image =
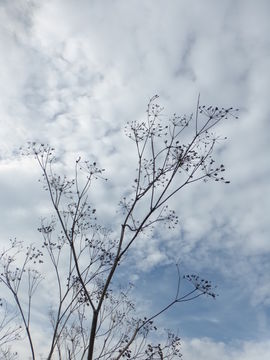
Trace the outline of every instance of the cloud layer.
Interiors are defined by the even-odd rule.
[[[201,358],[250,360],[256,358],[265,359],[269,357],[269,342],[260,342],[256,333],[263,337],[269,330],[270,279],[269,258],[270,254],[269,191],[269,118],[270,112],[268,75],[270,63],[270,25],[268,17],[270,6],[268,0],[207,1],[135,1],[59,0],[43,2],[18,0],[13,2],[3,1],[0,6],[0,71],[1,75],[0,96],[1,146],[0,150],[1,212],[1,242],[16,234],[34,240],[38,218],[47,211],[46,195],[41,194],[37,183],[38,169],[28,160],[17,159],[16,154],[19,146],[30,140],[48,142],[55,147],[64,160],[65,172],[73,167],[69,165],[78,155],[96,160],[107,169],[108,187],[98,184],[92,195],[94,203],[99,204],[98,214],[103,223],[113,223],[117,217],[117,203],[129,185],[132,175],[130,164],[136,167],[136,157],[131,145],[122,133],[125,121],[144,118],[147,100],[156,93],[160,94],[160,101],[165,107],[165,113],[189,114],[194,111],[199,91],[202,103],[223,106],[234,106],[240,108],[240,120],[232,119],[219,127],[218,133],[228,137],[228,141],[219,143],[217,159],[226,165],[230,186],[211,183],[197,185],[185,191],[170,204],[180,216],[180,227],[170,235],[161,228],[145,249],[144,242],[138,244],[136,250],[143,260],[133,263],[132,279],[151,279],[157,268],[166,275],[169,264],[177,258],[181,260],[184,269],[201,272],[222,283],[219,310],[231,299],[229,317],[241,320],[241,304],[246,306],[252,314],[247,322],[254,325],[254,338],[240,326],[238,334],[231,330],[232,322],[227,323],[221,313],[221,319],[227,340],[218,341],[215,336],[215,327],[206,335],[216,340],[203,339],[204,331],[191,340],[192,328],[187,331],[190,338],[185,341],[184,350],[187,359]],[[197,315],[203,322],[203,311],[212,316],[210,306],[200,308]],[[240,348],[230,346],[231,336],[242,340]],[[185,321],[187,324],[195,308],[189,307]],[[249,313],[242,312],[243,319]]]

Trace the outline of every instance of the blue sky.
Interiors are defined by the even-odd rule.
[[[270,358],[270,308],[270,266],[269,175],[270,112],[269,91],[270,46],[269,0],[233,0],[216,1],[154,0],[139,1],[131,0],[100,1],[88,0],[65,0],[34,1],[15,0],[0,2],[0,112],[1,130],[0,163],[1,215],[0,240],[3,247],[9,237],[17,236],[31,241],[37,238],[36,230],[41,215],[47,212],[48,203],[37,182],[39,171],[31,161],[18,159],[15,154],[19,146],[31,140],[51,143],[68,162],[80,155],[100,162],[110,180],[107,186],[98,183],[93,198],[98,208],[98,216],[105,225],[115,223],[117,203],[130,181],[130,165],[135,159],[131,144],[124,138],[123,129],[126,121],[143,118],[148,100],[157,93],[167,113],[189,114],[194,111],[199,92],[204,105],[235,106],[240,109],[240,119],[220,124],[217,132],[229,139],[218,148],[217,158],[226,165],[230,186],[219,183],[196,184],[171,202],[180,219],[180,226],[169,235],[161,230],[146,249],[139,244],[136,249],[139,261],[134,260],[131,277],[135,284],[135,292],[139,303],[147,309],[161,305],[174,293],[175,270],[172,264],[174,257],[180,259],[183,272],[198,272],[218,285],[219,296],[216,300],[206,299],[176,307],[160,319],[161,325],[178,329],[183,341],[183,354],[185,359],[219,360],[262,360]],[[148,289],[147,295],[142,291]]]

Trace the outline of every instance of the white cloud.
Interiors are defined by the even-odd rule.
[[[251,341],[226,345],[225,343],[221,342],[215,342],[210,339],[204,338],[200,339],[196,339],[183,340],[183,353],[185,354],[184,358],[188,360],[194,360],[199,358],[203,360],[214,360],[218,359],[223,360],[256,360],[258,359],[263,360],[267,360],[270,355],[270,342],[266,340],[264,341],[259,341],[255,342]]]
[[[172,207],[179,212],[181,227],[169,237],[166,230],[160,229],[160,237],[148,242],[147,251],[143,241],[139,242],[136,250],[144,259],[135,277],[141,276],[140,270],[148,272],[159,264],[168,264],[173,254],[195,270],[208,270],[232,280],[232,287],[239,288],[256,311],[258,306],[268,306],[270,301],[269,272],[269,170],[269,82],[267,76],[270,64],[269,21],[269,2],[265,0],[258,2],[247,0],[217,2],[213,0],[198,1],[150,1],[144,2],[119,0],[114,2],[61,0],[42,2],[16,0],[12,2],[5,1],[0,4],[0,74],[1,168],[1,236],[5,239],[16,232],[32,239],[40,213],[46,212],[47,204],[35,180],[39,176],[30,161],[19,162],[11,156],[15,148],[32,139],[49,142],[63,155],[66,172],[71,161],[79,155],[97,160],[107,169],[108,187],[98,182],[92,197],[98,209],[98,215],[103,223],[116,222],[117,203],[133,176],[129,165],[137,162],[131,144],[121,134],[125,121],[143,118],[147,100],[155,93],[159,93],[168,113],[190,113],[194,108],[199,91],[203,103],[240,107],[240,118],[221,125],[218,132],[230,139],[220,145],[217,157],[226,165],[231,185],[213,184],[202,184],[186,190],[172,202]],[[194,340],[186,350],[194,357],[198,348],[206,346],[213,359],[219,351],[220,358],[254,359],[248,356],[249,343],[242,345],[241,351],[205,340]],[[264,352],[268,354],[267,342],[261,344]]]

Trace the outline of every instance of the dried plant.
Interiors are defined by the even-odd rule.
[[[164,115],[164,110],[157,102],[158,97],[154,96],[147,106],[146,121],[134,121],[126,124],[125,133],[134,143],[138,161],[135,180],[127,194],[119,203],[122,213],[121,228],[117,231],[111,232],[97,224],[96,210],[89,202],[89,193],[95,179],[104,179],[104,170],[94,162],[83,161],[79,158],[75,164],[75,176],[71,179],[56,172],[57,161],[55,157],[53,148],[46,144],[29,143],[23,154],[29,156],[34,155],[42,171],[42,181],[44,188],[49,194],[54,213],[52,218],[42,220],[38,230],[42,236],[43,241],[41,246],[28,246],[25,250],[23,243],[13,240],[10,247],[1,254],[1,282],[10,292],[18,309],[29,344],[32,360],[37,358],[31,327],[31,314],[34,298],[38,301],[39,295],[38,287],[41,280],[46,281],[46,274],[42,273],[43,262],[51,266],[50,277],[54,276],[54,296],[49,312],[49,318],[52,329],[50,343],[46,359],[157,359],[175,359],[181,357],[179,337],[167,330],[167,337],[160,343],[154,343],[152,334],[158,330],[154,322],[157,317],[176,304],[192,300],[205,295],[215,298],[216,294],[210,282],[201,278],[197,275],[181,275],[177,264],[177,275],[176,290],[171,301],[156,313],[145,316],[139,316],[130,295],[131,285],[126,288],[119,288],[114,279],[138,238],[147,230],[161,223],[172,229],[178,224],[178,217],[174,210],[169,208],[169,200],[174,197],[188,185],[200,181],[214,180],[229,183],[224,177],[225,165],[216,165],[212,156],[215,146],[220,139],[213,132],[214,127],[222,120],[234,115],[238,110],[200,106],[198,102],[195,114],[188,117],[174,114],[171,118]],[[182,293],[181,280],[189,281],[192,289]],[[22,299],[22,288],[23,294],[27,293],[27,301]]]

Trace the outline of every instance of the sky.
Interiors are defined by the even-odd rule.
[[[109,226],[116,220],[117,203],[130,183],[130,165],[136,160],[133,146],[124,136],[125,122],[144,118],[147,104],[152,95],[158,94],[167,114],[189,114],[195,111],[198,93],[202,104],[239,108],[239,119],[231,119],[219,125],[218,133],[229,138],[218,147],[217,157],[226,167],[230,185],[212,182],[195,184],[173,200],[173,206],[179,216],[180,224],[176,230],[149,243],[147,247],[138,245],[136,250],[139,259],[129,275],[135,284],[137,298],[146,306],[157,308],[166,302],[175,289],[175,270],[171,263],[174,256],[179,259],[184,272],[195,272],[212,280],[219,287],[217,300],[205,299],[177,307],[160,319],[160,323],[178,330],[182,340],[182,352],[185,360],[228,360],[270,359],[270,238],[269,204],[270,106],[269,97],[270,41],[269,0],[226,0],[222,1],[148,0],[51,0],[45,1],[27,0],[1,1],[0,6],[0,197],[0,240],[2,248],[10,237],[36,241],[39,218],[47,211],[48,201],[38,182],[39,170],[32,160],[19,158],[17,154],[20,146],[34,140],[51,144],[65,160],[66,169],[72,169],[71,162],[79,156],[99,162],[106,170],[107,183],[98,183],[92,199],[97,206],[99,219]]]

